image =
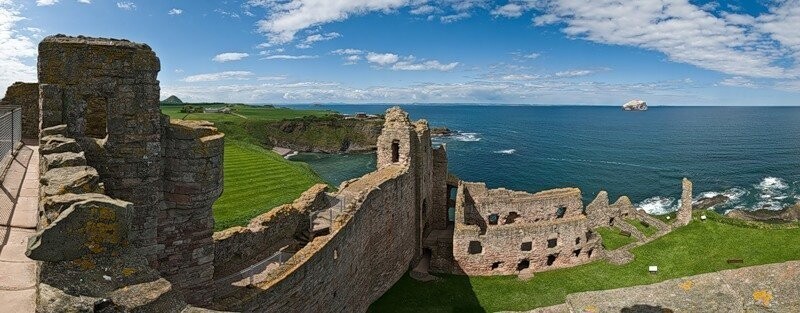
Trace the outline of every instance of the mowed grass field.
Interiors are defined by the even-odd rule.
[[[173,119],[205,120],[214,122],[218,129],[226,134],[225,143],[225,153],[223,162],[224,176],[224,190],[222,195],[213,205],[216,232],[230,227],[246,225],[250,219],[282,204],[290,203],[311,186],[317,183],[324,183],[323,179],[318,176],[305,163],[288,161],[279,155],[260,146],[258,141],[250,136],[244,127],[245,121],[252,120],[272,121],[295,118],[311,115],[323,115],[332,113],[327,111],[296,110],[281,108],[263,108],[239,105],[237,113],[247,117],[247,119],[232,114],[210,113],[190,114],[180,113],[181,105],[164,105],[161,112]],[[221,107],[224,105],[208,105],[208,107]]]
[[[584,291],[613,289],[622,287],[655,283],[665,280],[728,269],[800,259],[800,230],[796,223],[785,229],[774,229],[742,226],[713,212],[702,212],[710,216],[707,222],[695,221],[645,245],[632,249],[636,259],[629,264],[617,266],[602,260],[576,267],[537,273],[530,281],[520,281],[515,276],[471,277],[452,275],[437,275],[443,278],[439,281],[420,283],[406,275],[369,308],[373,312],[489,312],[509,310],[520,311],[563,303],[567,294]],[[656,274],[647,273],[648,265],[657,265],[660,271]],[[727,264],[727,259],[744,259],[744,264]]]

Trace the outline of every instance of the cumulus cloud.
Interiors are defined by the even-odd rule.
[[[170,15],[179,15],[183,13],[183,11],[182,9],[174,8],[168,11],[169,16]]]
[[[55,4],[59,2],[59,0],[37,0],[36,3],[37,6],[50,6]]]
[[[268,17],[258,22],[258,29],[269,37],[271,43],[280,44],[291,42],[299,31],[311,27],[331,22],[344,20],[353,15],[362,15],[370,12],[394,10],[407,4],[409,0],[361,0],[339,1],[315,0],[296,0],[285,2],[255,0],[248,3],[252,6],[261,6],[268,9]]]
[[[595,73],[595,71],[591,70],[571,70],[567,71],[563,71],[557,72],[554,75],[557,77],[567,78],[585,76]]]
[[[785,57],[774,42],[764,41],[764,34],[768,33],[774,41],[782,43],[785,48],[791,48],[795,42],[800,49],[800,34],[786,27],[800,26],[800,20],[794,23],[793,18],[798,16],[798,0],[784,1],[782,5],[771,10],[769,14],[756,18],[761,25],[750,27],[738,25],[743,19],[733,22],[709,13],[685,0],[643,0],[632,3],[613,0],[601,0],[588,2],[573,0],[549,0],[539,8],[546,13],[535,18],[534,23],[538,25],[564,23],[562,31],[569,36],[606,44],[633,46],[665,53],[670,60],[738,76],[782,78],[793,76],[787,69],[776,64]]]
[[[440,21],[443,23],[451,23],[464,19],[471,17],[471,14],[467,12],[461,12],[459,13],[442,16],[440,17]]]
[[[497,16],[501,16],[508,17],[512,18],[521,16],[524,12],[526,8],[522,5],[515,3],[509,3],[502,6],[500,6],[492,10],[491,14]]]
[[[36,81],[36,68],[34,64],[34,58],[37,54],[37,50],[36,46],[30,37],[21,34],[17,28],[17,23],[25,19],[20,12],[20,6],[10,1],[4,0],[0,0],[0,48],[0,86],[7,86],[16,81]]]
[[[389,53],[381,53],[369,52],[366,57],[366,59],[368,62],[383,66],[395,63],[399,61],[399,57],[397,54]]]
[[[249,54],[247,53],[233,52],[226,52],[228,53],[223,53],[219,54],[212,58],[213,61],[221,63],[226,62],[234,61],[238,61],[243,59],[249,56]]]
[[[77,0],[77,2],[84,4],[91,4],[91,1],[89,0]]]
[[[246,80],[251,78],[254,74],[248,71],[224,71],[226,72],[209,73],[193,75],[185,77],[180,81],[192,83],[199,82],[213,82],[227,80]]]
[[[348,48],[346,49],[339,49],[331,51],[332,54],[341,55],[352,55],[361,54],[365,53],[361,50],[357,49]]]
[[[135,10],[136,8],[136,7],[135,3],[131,2],[121,1],[122,2],[117,2],[116,5],[119,8],[125,10]]]

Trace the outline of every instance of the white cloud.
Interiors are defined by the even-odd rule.
[[[750,80],[740,76],[735,76],[733,77],[727,78],[718,83],[718,85],[733,87],[737,87],[754,88],[757,86]]]
[[[77,2],[84,4],[91,4],[91,0],[77,0]]]
[[[395,63],[399,61],[399,56],[395,54],[389,53],[377,53],[371,52],[367,54],[366,59],[368,62],[376,64],[383,66]]]
[[[724,18],[715,16],[684,0],[642,0],[632,3],[613,0],[584,1],[570,0],[548,0],[539,8],[547,13],[534,19],[535,24],[540,25],[560,22],[564,24],[562,31],[569,36],[606,44],[633,46],[661,52],[667,55],[670,60],[738,76],[781,78],[793,76],[775,63],[783,57],[779,49],[749,28],[727,22]],[[770,29],[774,39],[789,47],[796,37],[800,48],[800,35],[786,26],[787,17],[796,15],[797,0],[788,0],[780,8],[772,10],[771,14],[780,26]]]
[[[393,64],[391,69],[395,70],[412,71],[424,71],[428,70],[445,71],[449,71],[453,69],[460,64],[459,62],[455,62],[443,64],[436,60],[430,60],[416,63],[412,61],[401,61]]]
[[[437,12],[440,11],[436,7],[426,4],[419,6],[409,11],[410,14],[417,15],[425,15]]]
[[[37,6],[50,6],[55,4],[59,2],[59,0],[37,0],[36,3]]]
[[[466,12],[460,12],[460,13],[442,16],[440,17],[440,21],[443,23],[450,23],[458,21],[464,19],[468,18],[472,15]]]
[[[595,73],[595,71],[591,70],[570,70],[568,71],[564,71],[556,72],[554,75],[557,77],[567,78],[584,76],[589,75]]]
[[[505,75],[500,79],[510,81],[533,80],[541,77],[537,75],[521,74],[507,74],[509,75]]]
[[[306,37],[300,44],[296,45],[299,48],[303,49],[310,48],[313,43],[322,41],[326,41],[337,38],[341,37],[341,34],[334,32],[323,34],[313,34]]]
[[[284,80],[288,78],[285,76],[263,76],[256,79],[259,81],[273,81]]]
[[[182,79],[182,81],[191,83],[198,82],[211,82],[227,80],[246,80],[252,77],[254,73],[247,71],[227,71],[223,72],[213,73],[200,74],[188,76]]]
[[[117,7],[124,10],[134,10],[136,9],[136,5],[132,2],[122,1],[116,3]]]
[[[314,59],[319,57],[315,55],[289,55],[281,54],[279,55],[269,55],[261,59],[271,60],[275,59],[284,60],[293,60],[310,59]]]
[[[266,18],[258,22],[258,29],[269,37],[271,44],[284,44],[292,41],[298,31],[314,26],[347,19],[350,15],[362,15],[370,12],[391,10],[399,8],[407,4],[409,0],[361,0],[339,1],[317,0],[296,0],[285,2],[253,0],[249,2],[249,6],[261,6],[267,8],[269,12]]]
[[[0,88],[4,88],[16,81],[36,81],[36,76],[35,57],[37,54],[37,47],[30,37],[21,34],[16,23],[25,19],[19,11],[21,6],[17,5],[10,1],[0,1],[0,48],[0,81]]]
[[[361,50],[357,49],[346,48],[348,49],[339,49],[331,51],[332,54],[343,55],[350,55],[361,54],[365,53]]]
[[[183,13],[183,11],[182,9],[174,8],[168,11],[169,16],[170,15],[179,15]]]
[[[345,61],[344,65],[353,65],[358,63],[362,58],[360,55],[349,55],[344,58],[346,62]]]
[[[219,54],[212,58],[213,61],[221,63],[226,62],[234,61],[238,61],[243,59],[249,56],[249,54],[247,53],[233,52],[226,52],[228,53],[223,53]]]
[[[509,3],[502,6],[498,7],[491,12],[492,15],[498,16],[502,16],[512,18],[521,16],[524,12],[526,8],[520,4],[514,3]]]

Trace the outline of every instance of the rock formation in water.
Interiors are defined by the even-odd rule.
[[[628,111],[643,111],[648,109],[647,105],[645,101],[641,100],[631,100],[623,105],[623,110]]]

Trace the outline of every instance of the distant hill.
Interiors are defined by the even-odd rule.
[[[184,104],[182,103],[184,102],[174,95],[171,95],[171,96],[160,102],[163,104]]]

